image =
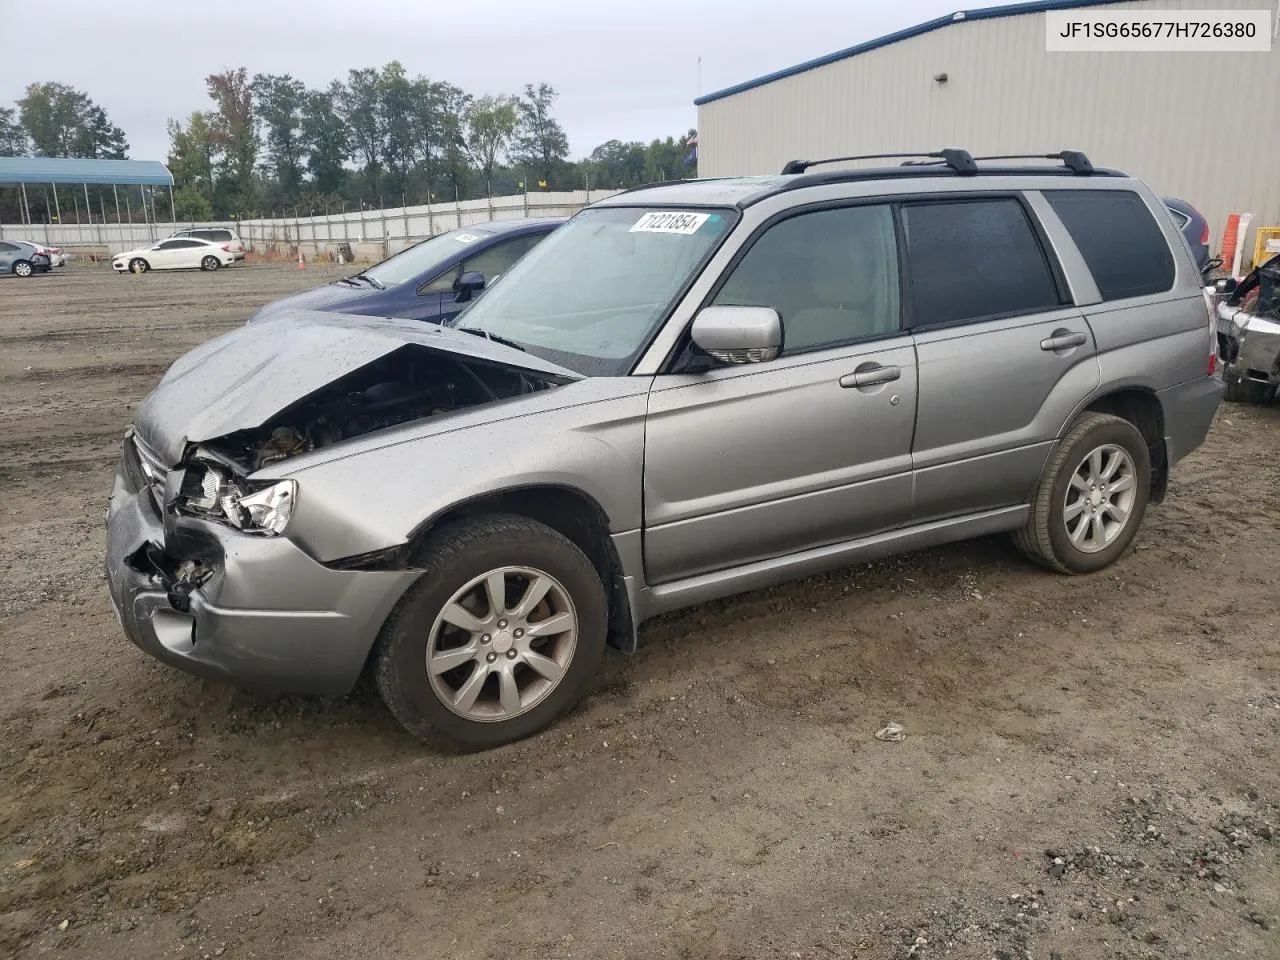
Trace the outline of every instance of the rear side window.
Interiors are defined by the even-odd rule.
[[[232,239],[231,231],[225,230],[202,230],[194,233],[193,236],[210,241],[228,241]]]
[[[1175,273],[1174,261],[1165,238],[1147,206],[1137,194],[1127,191],[1062,190],[1044,192],[1045,196],[1067,229],[1082,255],[1104,300],[1115,300],[1165,292],[1173,286]]]
[[[1041,245],[1021,204],[1013,198],[995,198],[982,200],[908,204],[901,209],[907,249],[914,325],[923,328],[1050,310],[1062,305],[1058,289]]]

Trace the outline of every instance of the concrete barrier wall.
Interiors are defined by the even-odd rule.
[[[569,217],[588,204],[618,191],[581,191],[549,192],[448,203],[369,210],[350,210],[322,215],[198,223],[20,225],[0,224],[0,239],[14,239],[61,247],[86,254],[109,251],[114,253],[148,244],[190,227],[226,227],[237,231],[251,252],[265,256],[297,257],[300,252],[306,259],[335,258],[340,244],[348,244],[357,260],[378,261],[426,238],[458,228],[493,220],[535,217]]]

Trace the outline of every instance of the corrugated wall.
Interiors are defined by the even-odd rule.
[[[1254,224],[1280,224],[1280,43],[1270,53],[1051,53],[1045,51],[1045,14],[1036,13],[951,25],[938,30],[699,106],[699,173],[704,176],[773,173],[789,158],[963,147],[978,155],[1082,148],[1096,164],[1120,168],[1146,181],[1156,192],[1189,201],[1209,218],[1216,252],[1228,213],[1252,211]],[[1169,0],[1108,6],[1104,9],[1272,9],[1266,0]],[[940,72],[949,75],[945,85],[933,81]]]

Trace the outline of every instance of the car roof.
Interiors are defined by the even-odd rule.
[[[592,206],[669,206],[673,205],[746,207],[776,194],[808,187],[851,181],[882,181],[914,186],[917,191],[922,184],[960,178],[973,182],[976,190],[994,178],[1049,178],[1080,187],[1097,178],[1126,178],[1122,172],[1096,167],[1086,176],[1062,166],[981,166],[973,173],[961,174],[942,164],[913,165],[851,168],[773,175],[689,180],[641,185],[600,200]]]
[[[1188,216],[1201,219],[1205,218],[1192,206],[1188,203],[1179,199],[1171,197],[1161,197],[1161,201],[1167,206]]]
[[[458,229],[464,231],[480,232],[495,235],[501,235],[518,232],[538,232],[545,229],[553,229],[563,223],[568,218],[560,217],[526,218],[521,217],[484,222],[467,225]]]

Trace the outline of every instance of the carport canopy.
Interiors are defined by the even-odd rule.
[[[88,186],[110,186],[114,194],[119,186],[144,188],[148,186],[168,187],[172,214],[176,217],[173,194],[174,180],[168,168],[160,161],[34,157],[0,157],[0,187],[11,186],[21,189],[24,222],[29,225],[31,221],[27,198],[27,186],[52,186],[57,217],[61,223],[61,212],[56,189],[60,185],[80,185],[84,192],[90,223],[92,219],[89,201]],[[120,222],[119,197],[115,195],[117,222]],[[146,202],[144,194],[143,203],[144,222],[146,218]]]
[[[76,158],[26,158],[1,157],[0,162],[0,186],[67,184],[84,185],[128,185],[173,186],[173,177],[165,165],[159,161],[82,159]]]

